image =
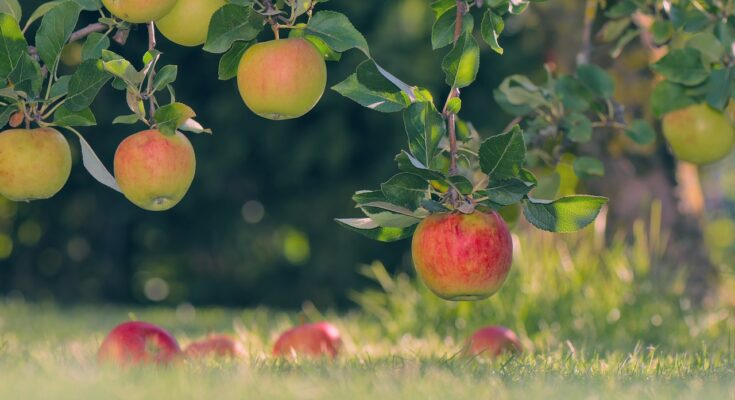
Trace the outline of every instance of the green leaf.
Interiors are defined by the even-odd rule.
[[[174,134],[179,127],[184,124],[187,120],[196,116],[195,112],[187,105],[180,103],[173,103],[157,109],[153,117],[156,122],[157,127],[163,134],[170,135]]]
[[[567,137],[572,141],[578,143],[584,143],[591,140],[593,132],[592,122],[584,114],[578,113],[571,113],[562,120],[562,126],[567,133]]]
[[[0,0],[0,13],[6,14],[13,18],[16,21],[20,21],[22,16],[22,10],[18,0]]]
[[[166,65],[158,71],[154,79],[153,84],[153,90],[158,91],[162,90],[168,85],[173,83],[177,79],[178,69],[177,65]]]
[[[332,89],[365,107],[382,112],[395,112],[403,110],[412,103],[406,94],[389,81],[381,74],[376,65],[372,60],[366,60],[357,67],[356,73],[347,78],[346,80],[332,87]]]
[[[46,13],[36,34],[35,41],[36,46],[39,56],[46,66],[51,70],[56,66],[59,57],[64,46],[73,32],[78,20],[82,8],[76,3],[69,0],[58,5]]]
[[[699,32],[686,42],[688,47],[698,50],[701,54],[702,60],[706,63],[716,63],[721,62],[725,52],[725,49],[716,36],[709,32]]]
[[[613,19],[618,18],[629,16],[633,14],[638,8],[637,4],[632,0],[623,0],[616,3],[605,12],[606,16]]]
[[[319,37],[309,34],[297,29],[292,29],[289,37],[299,36],[297,35],[298,31],[303,33],[303,37],[314,45],[326,61],[340,61],[342,54],[333,50],[331,47],[329,47],[325,41]]]
[[[573,164],[573,168],[576,175],[581,178],[584,179],[588,178],[592,176],[604,176],[605,170],[603,163],[599,160],[595,158],[589,157],[579,157],[574,160]]]
[[[92,112],[89,108],[79,111],[72,111],[62,105],[54,114],[53,119],[53,124],[60,126],[92,126],[96,125],[96,119]]]
[[[112,174],[107,169],[96,154],[93,149],[83,137],[78,132],[74,131],[80,142],[83,164],[85,168],[95,180],[108,187],[118,192],[122,192]]]
[[[97,59],[101,58],[103,50],[107,50],[110,45],[110,41],[106,34],[96,32],[92,32],[87,38],[82,48],[82,59],[86,61],[86,60]]]
[[[504,29],[505,25],[503,18],[499,15],[492,11],[492,9],[489,9],[484,15],[481,25],[481,34],[485,42],[497,53],[501,55],[505,52],[499,43],[499,37]]]
[[[383,242],[392,242],[408,238],[412,236],[415,230],[415,226],[407,228],[382,228],[369,218],[362,218],[358,219],[336,219],[335,221],[342,226],[347,229],[365,236],[371,239]]]
[[[404,113],[403,119],[408,138],[410,151],[413,156],[424,165],[430,168],[434,166],[434,157],[439,153],[439,143],[446,133],[446,126],[442,115],[435,109],[433,104],[428,102],[417,102],[408,107]]]
[[[653,115],[659,118],[668,113],[688,106],[696,103],[693,99],[688,96],[684,87],[668,81],[661,81],[654,89],[651,96],[651,104]]]
[[[653,143],[656,139],[656,133],[652,126],[646,121],[642,120],[634,120],[625,132],[628,137],[635,142],[642,145],[647,145]]]
[[[36,97],[39,95],[43,81],[41,70],[39,63],[29,55],[26,52],[20,59],[18,63],[8,76],[7,79],[12,82],[15,90],[26,92],[32,97]]]
[[[522,129],[517,125],[507,132],[490,137],[482,143],[479,151],[480,165],[483,172],[490,176],[491,180],[500,180],[510,178],[517,177],[525,161],[526,147],[523,138]]]
[[[0,79],[5,80],[9,74],[13,71],[20,61],[24,54],[27,54],[27,43],[17,21],[11,15],[5,14],[0,14],[0,49]]]
[[[488,197],[488,200],[496,204],[503,206],[514,204],[522,200],[530,191],[535,186],[526,184],[523,180],[515,178],[492,181],[490,185],[485,189],[479,191],[475,194],[482,197]]]
[[[69,89],[69,83],[72,76],[69,75],[59,77],[57,81],[53,84],[50,91],[50,96],[49,94],[50,99],[54,99],[59,97],[64,96],[68,93]]]
[[[18,111],[18,110],[17,106],[13,105],[10,105],[6,106],[0,106],[0,128],[5,127],[8,123],[11,116]]]
[[[600,40],[605,43],[609,43],[614,41],[619,38],[628,27],[631,23],[631,18],[620,18],[622,19],[611,20],[605,23],[601,29],[599,33]]]
[[[656,45],[661,45],[665,43],[670,40],[674,32],[673,24],[670,21],[666,20],[657,19],[651,26],[651,32],[653,40]]]
[[[562,233],[568,233],[577,231],[585,227],[595,220],[603,205],[607,203],[608,199],[601,197],[580,195],[564,197],[554,201],[550,201],[534,200],[530,199],[524,203],[523,207],[524,215],[529,222],[538,228],[547,231]]]
[[[102,69],[101,62],[93,60],[89,60],[82,63],[77,69],[71,77],[68,86],[68,96],[65,103],[67,108],[72,111],[80,111],[90,106],[102,87],[108,82],[111,77]]]
[[[555,80],[554,87],[556,94],[561,100],[566,110],[580,112],[584,112],[590,109],[590,105],[594,100],[594,96],[591,91],[574,77],[570,75],[564,75]]]
[[[461,110],[462,105],[462,101],[461,99],[457,97],[452,97],[446,104],[446,112],[457,115]]]
[[[134,124],[140,121],[141,121],[140,116],[136,114],[130,114],[132,115],[127,115],[119,116],[114,119],[112,123],[115,124]]]
[[[386,182],[381,185],[381,189],[388,202],[403,207],[412,211],[419,207],[421,200],[425,198],[428,190],[428,182],[424,179],[416,175],[408,173],[399,173]]]
[[[727,68],[714,70],[711,74],[706,87],[706,100],[711,106],[722,111],[726,107],[735,86],[735,70],[732,66]]]
[[[474,190],[474,186],[470,180],[464,176],[460,175],[453,175],[455,176],[450,176],[448,180],[451,185],[455,188],[463,195],[470,195]]]
[[[456,23],[456,5],[455,5],[440,16],[433,24],[431,37],[432,47],[434,50],[442,48],[453,43]],[[467,13],[463,16],[462,29],[461,35],[471,33],[474,29],[474,19],[471,13]]]
[[[697,50],[692,48],[672,49],[668,54],[651,66],[654,71],[660,74],[673,83],[678,83],[689,86],[697,85],[706,80],[709,75],[709,71],[702,60],[701,53]]]
[[[410,210],[387,202],[371,202],[369,203],[361,204],[360,207],[366,215],[370,217],[377,224],[382,227],[391,228],[406,228],[419,223],[421,219]]]
[[[366,56],[370,57],[370,52],[367,42],[362,34],[356,29],[345,15],[331,11],[322,11],[315,14],[309,22],[305,30],[307,34],[316,36],[323,40],[331,49],[337,52],[343,52],[353,48],[356,48],[363,52]]]
[[[108,60],[101,61],[102,69],[125,82],[128,87],[137,87],[146,79],[144,74],[136,70],[128,60],[121,58],[117,59]]]
[[[398,165],[399,170],[417,175],[427,180],[444,180],[445,176],[441,172],[429,169],[423,164],[409,153],[403,151],[397,155],[395,159]]]
[[[239,41],[250,41],[255,39],[262,30],[264,21],[260,15],[254,11],[251,6],[244,6],[233,4],[227,4],[214,13],[210,22],[207,40],[202,50],[212,53],[224,53],[231,48],[234,42]]]
[[[237,41],[232,46],[221,58],[218,67],[218,80],[228,80],[236,77],[237,75],[239,65],[242,58],[247,49],[255,43],[255,41]]]
[[[470,33],[461,36],[454,48],[446,55],[442,63],[442,69],[446,75],[446,82],[450,87],[457,88],[463,88],[468,86],[473,83],[476,78],[479,68],[480,56],[479,47],[477,43]]]
[[[614,94],[615,88],[615,84],[612,78],[604,69],[592,64],[585,64],[579,66],[577,70],[577,76],[580,82],[592,91],[597,96],[604,99],[610,98]]]

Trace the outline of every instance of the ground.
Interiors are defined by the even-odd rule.
[[[729,296],[732,274],[725,274],[718,290],[701,305],[693,305],[683,292],[682,274],[659,272],[656,235],[641,234],[632,244],[625,240],[604,246],[595,233],[589,230],[579,235],[562,237],[533,233],[515,235],[516,261],[511,278],[498,295],[487,301],[475,303],[453,303],[438,299],[406,275],[390,276],[379,262],[363,267],[362,272],[377,282],[376,289],[352,294],[355,310],[343,313],[321,312],[307,302],[299,314],[261,308],[238,310],[233,309],[180,307],[68,306],[22,302],[14,296],[0,303],[0,399],[78,399],[82,398],[141,399],[354,399],[580,398],[589,399],[652,398],[732,398],[735,394],[735,356],[732,352],[733,305]],[[94,355],[106,332],[120,322],[132,319],[150,321],[169,329],[183,345],[210,332],[226,332],[238,338],[245,346],[248,356],[238,362],[185,362],[174,367],[123,370],[98,365]],[[276,333],[297,323],[324,319],[332,320],[343,332],[344,350],[337,360],[283,362],[269,356]],[[464,339],[475,329],[488,324],[504,324],[519,333],[527,352],[520,356],[505,356],[494,361],[458,356]]]

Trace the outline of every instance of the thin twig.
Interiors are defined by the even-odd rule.
[[[149,123],[153,124],[153,119],[156,109],[156,100],[155,95],[153,92],[153,86],[156,73],[155,67],[160,56],[160,54],[156,54],[151,62],[150,73],[149,71],[146,94],[149,102]],[[150,52],[154,52],[156,45],[156,34],[154,22],[150,22],[148,25],[148,48]]]
[[[108,29],[108,25],[101,23],[93,23],[77,31],[73,32],[69,39],[69,43],[77,41],[87,36],[92,33],[97,32],[102,32]]]
[[[584,13],[584,24],[581,49],[577,56],[577,65],[582,65],[590,63],[592,51],[592,35],[593,25],[596,18],[598,4],[598,0],[587,0]]]

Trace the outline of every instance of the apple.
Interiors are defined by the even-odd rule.
[[[232,358],[238,358],[245,355],[245,351],[241,344],[228,336],[222,335],[214,335],[208,337],[205,339],[193,342],[185,349],[184,353],[191,358],[207,358],[211,357]]]
[[[339,330],[333,325],[327,322],[320,322],[302,325],[283,332],[279,337],[274,345],[273,352],[274,356],[289,357],[301,356],[312,357],[319,357],[328,356],[333,358],[336,357],[341,346],[341,342]]]
[[[196,161],[193,148],[187,137],[177,131],[174,135],[165,135],[156,130],[146,130],[130,136],[120,144],[115,154],[114,163],[115,178],[125,197],[138,206],[148,211],[161,211],[170,209],[180,202],[188,190],[193,180],[196,168]]]
[[[426,218],[418,225],[412,240],[412,254],[414,265],[418,274],[430,290],[440,297],[447,300],[478,300],[486,298],[497,292],[505,281],[512,264],[512,239],[508,228],[499,213],[474,211],[471,215],[457,212],[432,214]]]
[[[124,366],[131,365],[152,363],[162,365],[168,364],[174,361],[182,354],[177,342],[173,336],[163,329],[150,323],[133,321],[121,324],[114,328],[104,340],[98,352],[98,361],[103,362],[108,362]]]
[[[302,38],[290,38],[255,44],[246,50],[239,64],[237,78],[241,95],[248,108],[261,117],[274,120],[290,119],[302,116],[312,109],[319,101],[326,87],[326,64],[324,58],[312,43]]]
[[[214,13],[223,6],[228,3],[224,0],[178,0],[172,10],[162,18],[156,21],[156,25],[160,33],[172,42],[184,46],[197,46],[205,43],[211,19]]]
[[[467,343],[466,349],[468,354],[472,356],[487,356],[492,358],[497,357],[506,352],[522,352],[522,347],[520,341],[515,333],[510,329],[500,326],[490,326],[478,330],[471,336]]]
[[[177,0],[101,0],[105,7],[115,16],[125,21],[133,23],[145,23],[157,20],[165,16],[175,5]]]
[[[728,117],[706,104],[697,104],[665,114],[663,121],[663,133],[676,157],[680,160],[699,165],[707,164],[720,160],[729,154],[735,143],[735,131]]]
[[[0,194],[12,201],[27,201],[50,198],[61,190],[70,176],[72,161],[70,147],[63,135],[57,130],[50,128],[39,128],[35,129],[11,129],[0,133]]]

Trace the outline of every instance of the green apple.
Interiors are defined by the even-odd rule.
[[[115,16],[125,21],[133,23],[145,23],[157,20],[165,16],[175,5],[177,0],[101,0],[105,7]]]
[[[707,164],[720,160],[729,154],[735,143],[735,131],[728,117],[706,104],[697,104],[665,114],[663,121],[663,133],[676,157],[680,160],[699,165]]]
[[[174,43],[184,46],[196,46],[204,44],[206,41],[210,22],[214,13],[223,6],[228,3],[224,0],[178,0],[176,4],[170,12],[162,18],[156,21],[156,25],[161,34]]]

